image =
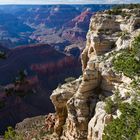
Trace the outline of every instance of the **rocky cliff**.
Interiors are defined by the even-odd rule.
[[[47,134],[39,139],[60,140],[109,140],[113,139],[114,140],[131,139],[135,138],[135,132],[137,134],[136,138],[139,139],[139,115],[137,115],[137,111],[139,111],[140,106],[136,103],[140,98],[140,85],[140,61],[140,54],[139,56],[140,48],[140,12],[138,8],[133,9],[126,9],[112,10],[101,12],[96,13],[91,19],[89,30],[87,36],[87,40],[86,47],[81,55],[82,67],[83,74],[79,78],[74,81],[62,85],[55,89],[50,97],[55,107],[56,113],[54,114],[49,115],[45,122],[49,127],[46,128]],[[125,109],[132,106],[132,108],[133,109],[125,110]],[[123,124],[120,119],[124,117],[127,119],[122,119]],[[110,132],[108,127],[110,124],[111,132]],[[52,119],[54,123],[49,123]],[[111,123],[114,123],[114,126],[111,126]],[[126,131],[131,129],[133,133],[130,131]],[[135,102],[133,107],[133,101]],[[126,129],[123,129],[125,125]],[[122,131],[119,134],[118,131]],[[136,125],[133,127],[134,123]],[[126,112],[126,114],[122,113]],[[118,122],[114,122],[117,120]],[[119,123],[118,127],[117,123]],[[117,136],[114,134],[118,134]]]
[[[99,12],[94,15],[91,19],[89,30],[87,36],[87,40],[86,47],[83,52],[81,57],[83,74],[80,78],[73,82],[62,86],[53,91],[51,98],[56,110],[56,120],[54,128],[54,132],[55,136],[62,140],[101,140],[103,135],[104,128],[107,124],[120,115],[118,107],[113,112],[107,112],[106,107],[106,101],[105,99],[110,97],[113,102],[116,97],[116,91],[121,100],[124,100],[121,102],[131,102],[131,99],[138,93],[135,89],[130,86],[134,79],[139,79],[138,73],[133,78],[126,74],[122,71],[116,71],[114,64],[114,59],[117,58],[122,50],[131,50],[134,43],[135,38],[139,35],[140,31],[140,15],[139,9],[122,9],[115,14],[113,10],[109,11]],[[127,93],[131,93],[129,97]]]

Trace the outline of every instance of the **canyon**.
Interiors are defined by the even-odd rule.
[[[40,115],[44,115],[50,112],[54,112],[54,108],[52,103],[49,98],[53,90],[59,85],[63,84],[68,77],[74,78],[72,77],[78,78],[81,73],[81,68],[80,55],[85,47],[86,37],[91,16],[97,11],[110,8],[110,5],[67,5],[10,5],[12,6],[4,5],[0,5],[0,13],[0,53],[2,57],[0,60],[0,129],[0,135],[4,133],[8,126],[15,127],[15,124],[22,121],[23,119]]]
[[[41,122],[39,126],[36,120],[32,120],[33,127],[28,126],[28,131],[26,131],[26,125],[29,120],[24,120],[23,122],[16,125],[16,131],[17,135],[23,134],[24,140],[28,139],[53,140],[106,140],[111,139],[111,131],[108,135],[106,128],[110,124],[119,118],[123,115],[122,111],[119,107],[118,102],[121,106],[127,104],[127,108],[133,104],[133,100],[139,102],[140,97],[138,92],[140,91],[139,86],[140,82],[139,81],[139,70],[140,66],[139,59],[140,25],[140,8],[134,8],[130,9],[124,8],[126,9],[110,10],[106,10],[103,12],[98,12],[91,18],[90,23],[89,29],[87,35],[86,46],[81,55],[82,69],[82,75],[77,79],[59,86],[52,93],[50,97],[55,108],[56,113],[52,114],[48,114]],[[125,132],[121,135],[118,134],[114,139],[123,139],[124,137],[127,139],[135,138],[135,134],[133,137],[125,137],[126,133]],[[136,64],[131,67],[134,63],[128,61],[131,57]],[[130,65],[126,67],[122,64]],[[128,124],[123,123],[123,126]],[[35,131],[35,126],[38,132]],[[129,123],[128,125],[127,130],[129,127]],[[139,109],[139,106],[136,107]],[[133,67],[137,67],[136,69]],[[120,130],[124,128],[122,127]],[[113,135],[115,136],[115,132]],[[126,57],[129,56],[130,58]]]
[[[0,50],[4,50],[6,53],[6,58],[1,60],[0,61],[0,73],[1,81],[0,79],[1,84],[0,91],[0,102],[4,103],[4,106],[0,107],[0,123],[1,129],[0,127],[1,134],[5,130],[8,125],[14,126],[16,123],[21,121],[26,118],[45,114],[54,110],[51,102],[49,99],[52,90],[56,88],[59,83],[64,83],[65,78],[70,77],[78,77],[81,72],[81,66],[80,61],[76,58],[72,56],[67,56],[66,54],[56,51],[54,48],[47,44],[41,44],[37,45],[33,45],[21,47],[12,50],[2,47],[1,46]],[[19,88],[17,85],[15,86],[17,80],[19,76],[22,78],[20,73],[25,70],[27,83],[23,83],[19,84]],[[44,106],[48,106],[47,108]]]
[[[73,36],[73,40],[76,40],[77,37],[83,37],[81,38],[85,40],[85,36],[88,29],[88,28],[84,29],[85,26],[81,25],[84,24],[89,25],[89,20],[91,16],[91,14],[97,11],[107,9],[111,7],[111,5],[78,5],[16,5],[10,6],[6,5],[4,6],[0,6],[0,12],[1,10],[0,18],[1,16],[0,25],[0,32],[1,30],[0,39],[0,43],[1,43],[10,48],[12,48],[18,46],[31,44],[36,43],[56,44],[56,46],[60,46],[61,48],[67,45],[73,44],[73,43],[70,39],[66,38],[64,38],[64,33],[67,28],[69,33],[70,33],[71,24],[73,24],[76,28],[73,27],[71,35],[68,34],[67,36]],[[90,13],[90,14],[84,12],[88,9]],[[83,15],[83,20],[81,23],[80,19]],[[86,15],[82,14],[83,12],[88,15]],[[76,22],[78,26],[77,28],[76,26]]]

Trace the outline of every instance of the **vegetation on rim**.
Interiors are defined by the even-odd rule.
[[[105,109],[108,114],[113,114],[117,109],[120,110],[121,114],[118,118],[114,119],[113,121],[106,125],[104,131],[103,140],[139,140],[140,138],[140,102],[137,97],[138,97],[140,95],[139,84],[140,82],[138,77],[140,76],[140,35],[136,37],[132,43],[132,46],[127,49],[123,50],[120,51],[118,56],[114,57],[113,62],[114,69],[119,72],[121,72],[125,75],[135,80],[130,84],[136,93],[137,94],[132,96],[136,96],[136,98],[133,99],[131,103],[123,102],[118,97],[116,98],[120,100],[113,99],[115,100],[111,100],[111,98],[109,98],[106,100],[106,104]],[[130,94],[127,95],[130,96]]]
[[[121,112],[121,116],[116,119],[115,119],[106,126],[104,130],[103,140],[139,140],[140,136],[140,102],[138,101],[133,101],[131,104],[127,103],[122,103],[119,105],[119,109]]]
[[[116,71],[124,73],[124,75],[129,76],[127,77],[133,78],[135,76],[140,76],[140,34],[139,36],[135,38],[132,44],[132,47],[128,49],[122,50],[120,54],[116,57],[113,60],[113,64],[114,68]]]

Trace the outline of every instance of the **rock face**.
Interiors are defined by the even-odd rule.
[[[62,130],[62,128],[63,124],[64,126],[66,121],[67,115],[67,105],[66,107],[67,102],[75,93],[78,89],[81,79],[80,77],[79,79],[75,81],[64,85],[53,91],[53,93],[51,97],[52,101],[55,106],[56,112],[57,113],[55,126],[54,129],[55,129],[54,132],[60,136],[61,136],[63,128]]]
[[[113,53],[118,51],[123,48],[128,48],[133,39],[140,31],[138,28],[140,19],[139,20],[136,10],[127,10],[127,14],[131,14],[133,16],[127,16],[123,17],[120,15],[109,15],[106,11],[102,13],[98,13],[91,18],[89,30],[87,36],[87,42],[86,47],[83,52],[81,57],[83,74],[80,78],[73,82],[61,86],[54,90],[50,98],[51,98],[56,110],[56,120],[54,128],[54,132],[57,137],[62,140],[101,140],[103,134],[104,126],[108,123],[114,118],[118,116],[118,114],[115,115],[111,114],[107,114],[104,108],[105,107],[105,103],[103,99],[109,96],[113,97],[116,90],[119,90],[121,96],[125,99],[125,94],[131,89],[129,86],[131,79],[115,72],[112,66]],[[125,26],[126,32],[123,27],[124,23],[128,23]],[[118,35],[119,33],[123,33],[128,32],[124,35]],[[125,43],[127,39],[129,43]]]
[[[83,12],[79,15],[67,23],[63,25],[63,27],[62,38],[66,39],[72,42],[77,42],[81,41],[82,43],[83,39],[85,42],[87,31],[88,31],[88,27],[90,22],[90,19],[93,13],[90,11],[87,10]]]
[[[9,47],[13,47],[14,42],[17,45],[21,45],[26,43],[26,44],[33,41],[34,40],[29,39],[28,37],[31,33],[32,32],[35,30],[33,29],[24,23],[22,22],[16,17],[11,14],[5,13],[1,11],[0,16],[1,17],[0,24],[0,42],[4,45],[8,46]]]

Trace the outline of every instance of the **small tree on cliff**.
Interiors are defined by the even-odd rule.
[[[1,51],[0,52],[0,59],[6,59],[6,53]]]
[[[20,70],[18,74],[18,77],[16,77],[16,82],[14,83],[18,84],[22,84],[26,82],[26,79],[27,75],[25,70]]]

